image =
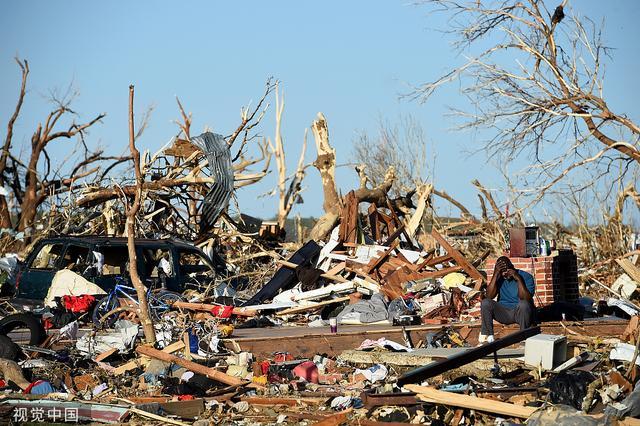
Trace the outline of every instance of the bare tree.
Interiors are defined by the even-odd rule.
[[[354,142],[354,154],[356,163],[366,166],[366,177],[371,185],[376,186],[383,182],[387,171],[392,166],[396,171],[396,183],[391,191],[391,196],[397,196],[415,189],[417,184],[430,179],[428,144],[422,126],[413,116],[403,116],[398,124],[394,125],[380,118],[378,125],[377,133],[373,135],[362,131]]]
[[[411,97],[426,102],[440,86],[455,79],[461,79],[463,91],[474,106],[468,111],[454,111],[464,118],[463,128],[486,127],[494,134],[484,145],[486,152],[500,164],[509,163],[521,156],[528,156],[532,164],[519,174],[519,190],[535,203],[567,176],[578,177],[574,172],[589,168],[607,183],[635,180],[640,160],[640,127],[626,115],[611,108],[603,95],[603,67],[610,50],[603,44],[600,25],[566,11],[567,0],[549,9],[543,0],[481,2],[474,0],[428,0],[423,2],[438,12],[448,13],[457,48],[469,58],[464,64],[436,80],[417,87]],[[616,176],[608,173],[613,168],[627,171]],[[585,187],[594,184],[591,173],[584,181]]]
[[[178,235],[184,238],[196,240],[209,230],[199,228],[203,202],[205,196],[216,182],[209,169],[206,156],[197,146],[191,143],[192,131],[192,114],[186,112],[181,101],[177,99],[181,120],[175,122],[180,130],[172,142],[147,158],[145,162],[148,170],[141,184],[146,196],[145,201],[141,207],[143,211],[142,219],[149,225],[144,227],[149,234]],[[235,188],[251,185],[263,179],[269,172],[272,154],[265,139],[256,131],[270,104],[265,101],[275,88],[275,82],[268,78],[262,96],[254,107],[242,107],[240,115],[240,123],[230,135],[225,138],[230,151],[238,146],[231,154]],[[99,183],[86,187],[75,202],[77,206],[83,208],[96,207],[118,198],[123,194],[130,198],[134,197],[137,191],[136,183],[124,181],[117,187],[106,187]],[[259,166],[260,170],[253,170],[254,166]]]
[[[287,218],[294,205],[300,198],[300,193],[302,190],[302,181],[304,180],[306,167],[304,163],[304,158],[306,150],[307,136],[306,129],[304,135],[302,147],[296,170],[291,177],[287,177],[286,158],[281,129],[282,116],[284,109],[284,93],[279,93],[276,86],[276,110],[275,114],[276,120],[274,143],[269,140],[269,146],[275,158],[278,172],[277,190],[279,199],[278,205],[277,222],[281,229],[284,229]],[[289,180],[289,186],[286,185]]]
[[[109,171],[114,164],[119,164],[129,157],[104,155],[103,150],[89,150],[84,138],[88,129],[103,119],[106,114],[99,114],[90,121],[77,124],[73,118],[76,114],[71,108],[71,103],[76,94],[70,92],[63,96],[52,95],[52,100],[55,106],[43,122],[38,124],[32,136],[27,159],[21,158],[20,151],[13,145],[14,125],[19,116],[27,91],[27,82],[29,71],[28,61],[15,58],[21,70],[21,84],[16,108],[8,123],[6,136],[0,157],[0,184],[6,189],[0,195],[0,228],[12,228],[18,231],[29,231],[34,225],[43,205],[50,197],[79,188],[89,180],[99,178],[103,162],[108,161],[114,162],[104,170]],[[79,137],[79,145],[82,151],[80,158],[67,158],[75,162],[68,165],[63,162],[53,164],[48,152],[51,143],[59,139],[70,139]],[[70,120],[72,121],[66,126],[61,123]],[[28,232],[26,243],[30,240]],[[68,152],[76,152],[73,148]]]
[[[148,344],[154,344],[156,341],[154,326],[150,316],[145,287],[139,275],[137,265],[137,258],[135,245],[136,227],[136,217],[139,211],[140,211],[144,179],[141,168],[140,154],[135,145],[134,116],[134,85],[129,85],[129,147],[134,166],[135,178],[135,192],[133,203],[129,205],[125,197],[125,205],[128,205],[126,215],[127,242],[129,261],[129,271],[132,283],[136,291],[139,304],[139,317],[142,324],[146,340]]]
[[[317,157],[313,165],[319,171],[322,183],[324,199],[323,205],[324,213],[316,223],[310,233],[309,239],[319,240],[324,239],[339,222],[341,211],[344,205],[343,199],[339,194],[335,178],[335,168],[336,164],[335,149],[330,145],[328,126],[326,119],[322,113],[318,113],[311,126],[317,149]],[[387,171],[383,180],[377,185],[372,188],[367,186],[368,179],[361,178],[360,186],[354,193],[357,203],[364,202],[375,203],[381,206],[386,205],[387,195],[396,180],[395,169],[391,166]],[[362,175],[366,176],[365,170],[361,170]]]

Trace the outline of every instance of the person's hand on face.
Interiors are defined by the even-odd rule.
[[[515,269],[507,268],[505,268],[502,273],[503,278],[508,279],[514,279],[517,273]]]
[[[494,274],[497,274],[497,276],[501,277],[506,269],[506,265],[502,262],[499,262],[495,264],[494,270]]]

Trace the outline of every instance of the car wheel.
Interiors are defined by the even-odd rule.
[[[17,341],[21,343],[26,343],[28,340],[28,345],[39,345],[46,339],[47,334],[39,318],[30,313],[20,313],[7,316],[0,321],[0,334],[7,336],[15,331],[15,338],[9,338],[13,341]],[[17,330],[26,330],[29,335],[27,338],[26,333]]]
[[[120,314],[115,313],[103,319],[103,317],[111,311],[120,307],[120,303],[117,297],[112,297],[106,296],[98,301],[93,311],[92,318],[94,324],[98,327],[104,327],[109,328],[113,326],[117,320]]]

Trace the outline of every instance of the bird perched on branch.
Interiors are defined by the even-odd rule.
[[[565,16],[563,8],[563,7],[562,3],[561,5],[557,6],[552,16],[551,21],[552,25],[554,26],[562,21],[562,20]]]

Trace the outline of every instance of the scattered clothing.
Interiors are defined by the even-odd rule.
[[[388,318],[387,303],[384,295],[380,293],[376,293],[368,300],[363,300],[354,304],[348,305],[343,310],[337,317],[338,323],[342,323],[347,320],[349,321],[356,320],[362,323],[370,323],[387,320]]]

